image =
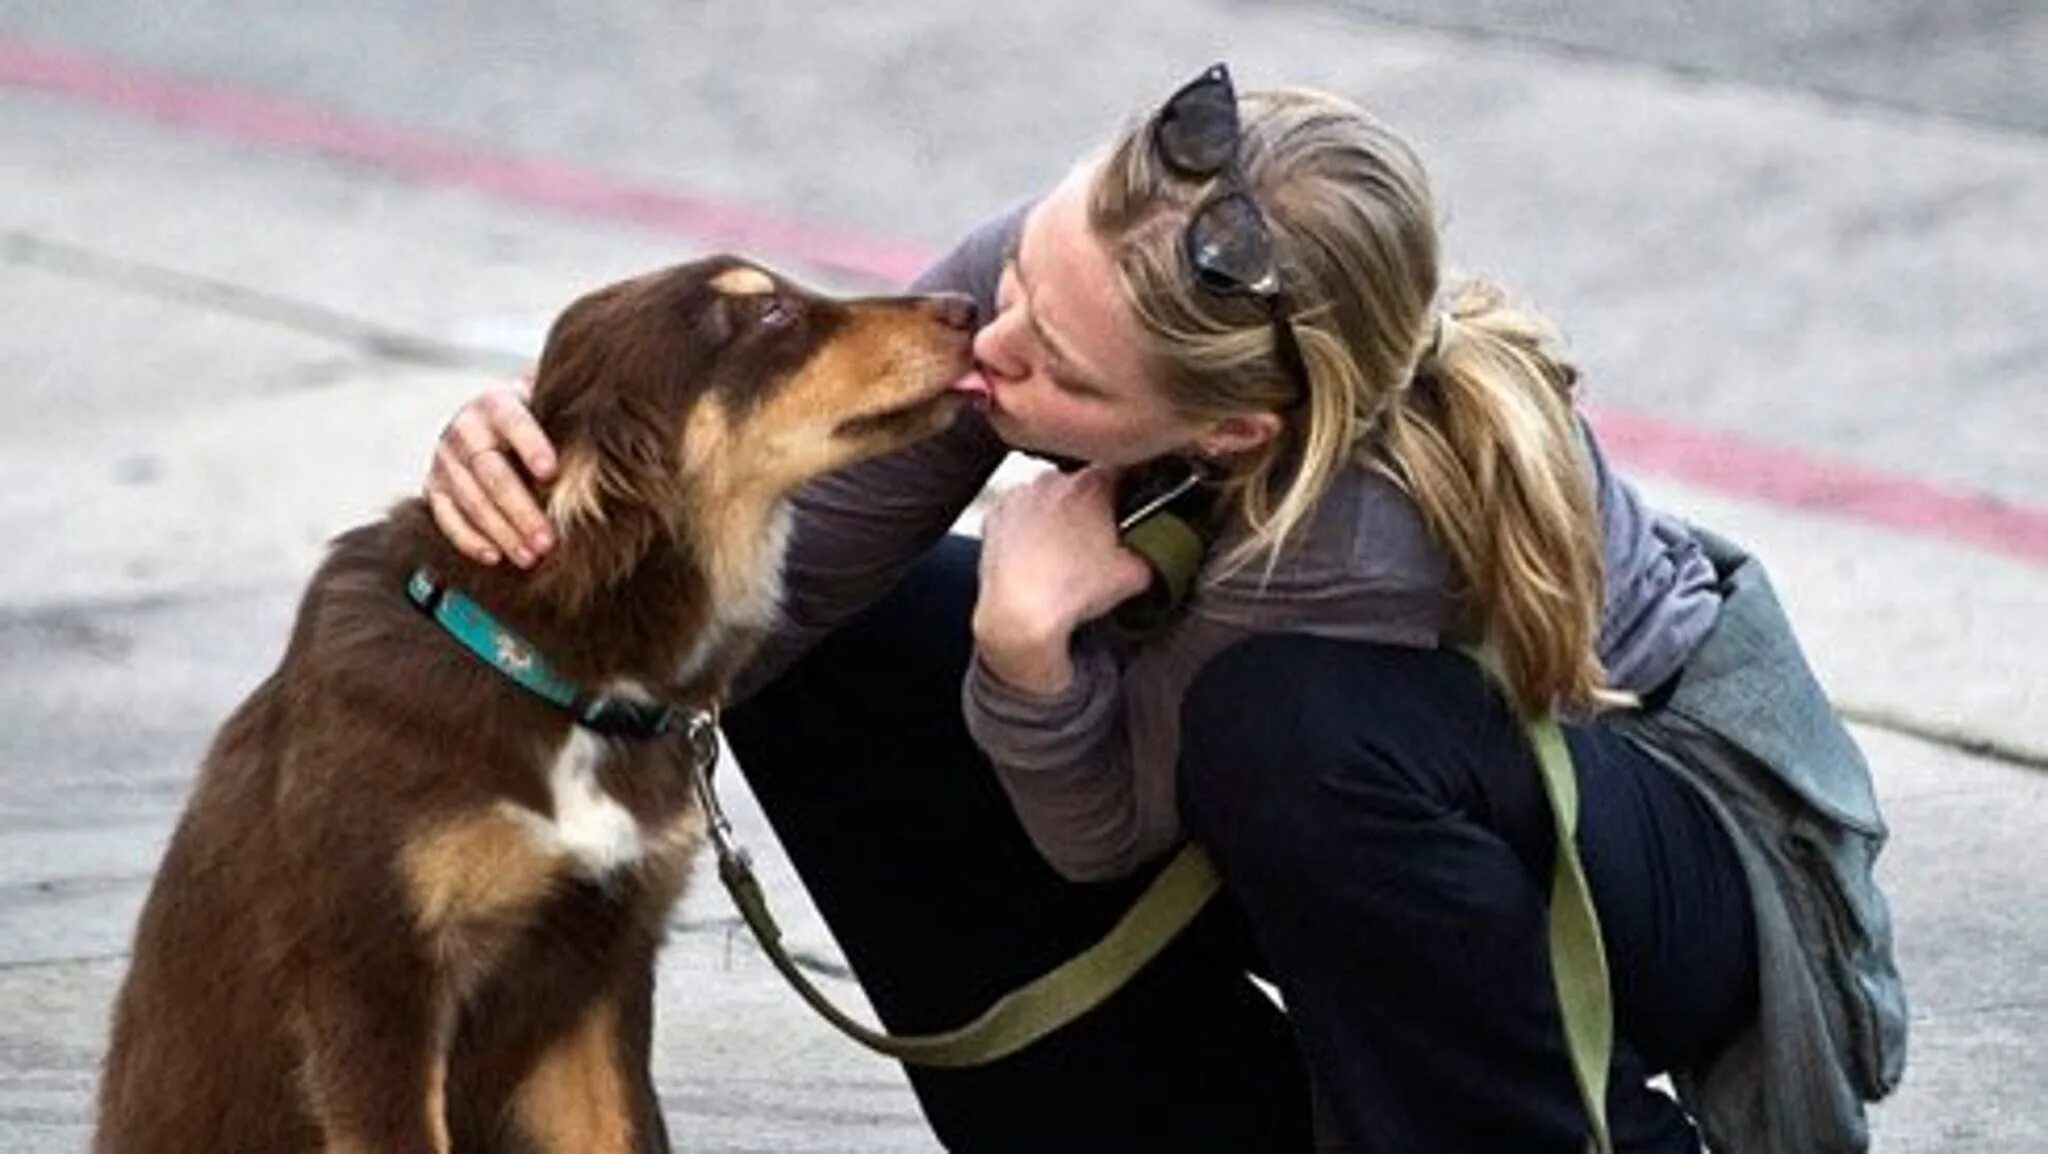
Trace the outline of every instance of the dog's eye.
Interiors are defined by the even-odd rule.
[[[782,297],[767,295],[755,306],[754,315],[755,323],[762,328],[773,331],[787,328],[796,322],[797,315],[794,305]]]

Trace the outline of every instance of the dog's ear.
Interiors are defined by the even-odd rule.
[[[580,524],[605,525],[636,507],[659,512],[673,507],[676,486],[673,438],[657,415],[631,397],[610,397],[601,405],[573,407],[550,436],[561,448],[562,465],[547,492],[547,513],[558,529],[566,531]]]
[[[630,506],[660,502],[672,470],[664,427],[670,423],[634,386],[632,375],[652,360],[634,323],[630,286],[624,282],[587,294],[566,308],[551,328],[536,376],[531,405],[534,416],[558,451],[562,464],[547,496],[547,513],[564,534],[581,524],[608,524]]]
[[[561,585],[559,596],[575,603],[624,577],[667,530],[677,500],[672,423],[655,402],[635,388],[632,374],[652,358],[636,342],[629,294],[619,285],[584,296],[565,310],[552,329],[537,374],[532,403],[533,414],[557,450],[562,465],[543,495],[544,507],[560,543],[534,576]]]
[[[574,405],[551,435],[561,447],[561,467],[545,495],[545,510],[560,542],[536,576],[560,584],[559,594],[567,601],[578,602],[625,577],[670,529],[679,499],[672,455],[676,450],[658,421],[632,398],[611,396],[598,406]]]

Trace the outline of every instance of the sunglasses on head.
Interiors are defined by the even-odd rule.
[[[1159,160],[1175,174],[1195,181],[1221,177],[1215,194],[1192,211],[1182,237],[1183,254],[1199,285],[1217,296],[1248,296],[1261,302],[1269,314],[1279,357],[1297,386],[1297,404],[1307,396],[1307,373],[1281,288],[1270,227],[1246,188],[1238,158],[1241,136],[1237,97],[1227,66],[1218,62],[1174,93],[1160,108],[1151,125],[1151,144]]]

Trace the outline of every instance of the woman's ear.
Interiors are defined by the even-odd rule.
[[[1229,416],[1210,422],[1194,439],[1195,448],[1203,457],[1222,458],[1233,456],[1261,447],[1278,436],[1283,426],[1280,414],[1269,411],[1260,411]]]

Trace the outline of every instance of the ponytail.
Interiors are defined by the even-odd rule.
[[[1577,372],[1548,351],[1553,334],[1541,319],[1513,307],[1497,287],[1470,281],[1458,291],[1407,389],[1392,400],[1377,439],[1376,466],[1413,498],[1460,579],[1459,597],[1466,634],[1495,648],[1513,702],[1524,715],[1556,708],[1582,715],[1626,699],[1605,689],[1605,672],[1595,652],[1603,590],[1600,532],[1587,462],[1580,447],[1570,405]]]

